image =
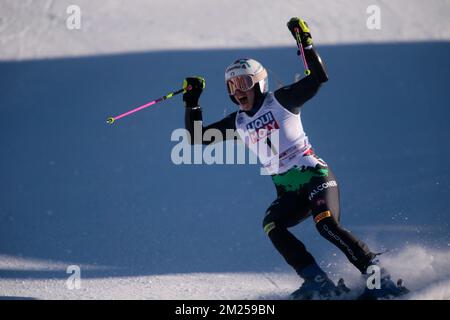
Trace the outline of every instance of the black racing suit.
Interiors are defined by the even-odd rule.
[[[311,215],[315,220],[317,229],[321,235],[340,249],[354,266],[364,273],[375,255],[370,251],[366,245],[340,226],[339,197],[339,191],[336,179],[326,163],[322,161],[323,165],[318,165],[314,168],[310,167],[302,168],[295,167],[282,174],[272,176],[277,192],[277,197],[267,210],[263,222],[263,227],[275,247],[290,265],[302,276],[302,270],[316,261],[306,249],[302,242],[295,237],[288,229]],[[297,82],[279,89],[274,92],[275,97],[282,106],[293,113],[298,114],[301,106],[315,95],[322,84],[328,80],[325,68],[316,50],[313,47],[304,51],[311,73]],[[203,128],[203,132],[211,128],[218,129],[226,138],[226,129],[232,129],[236,130],[235,119],[237,112],[245,112],[251,116],[257,112],[263,103],[265,96],[255,89],[256,95],[254,106],[250,112],[242,111],[236,111],[219,121]],[[191,136],[194,137],[194,121],[202,121],[202,114],[200,106],[193,108],[186,108],[185,115],[185,125]],[[283,179],[290,175],[306,181],[297,188],[290,188],[283,184]],[[199,143],[208,144],[212,142],[201,141],[201,137],[197,137],[190,143]],[[311,149],[309,153],[317,157]]]

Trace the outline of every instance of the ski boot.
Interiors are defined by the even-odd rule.
[[[336,294],[339,296],[345,294],[343,295],[350,293],[351,290],[347,287],[345,283],[343,278],[340,278],[338,281],[336,288],[337,290]]]
[[[406,287],[404,287],[402,279],[398,279],[396,284],[393,282],[390,275],[385,268],[381,268],[380,288],[376,288],[370,289],[367,286],[367,282],[366,283],[365,289],[363,293],[359,296],[358,300],[368,300],[389,299],[396,298],[404,295],[410,292]],[[366,281],[368,277],[366,273],[363,277]]]
[[[317,264],[313,263],[302,270],[299,274],[304,280],[304,281],[300,288],[291,294],[291,298],[294,300],[326,300],[331,299],[336,296],[338,290],[336,286],[320,268]]]

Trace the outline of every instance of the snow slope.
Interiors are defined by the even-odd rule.
[[[450,299],[450,219],[447,211],[450,203],[449,94],[447,80],[450,74],[448,21],[449,2],[391,1],[374,1],[382,7],[382,31],[370,31],[365,28],[365,6],[359,2],[305,1],[300,8],[296,1],[270,2],[256,8],[252,1],[211,6],[210,1],[186,1],[182,4],[164,1],[132,1],[133,6],[110,0],[100,8],[87,1],[78,1],[86,20],[80,31],[69,31],[64,27],[65,1],[4,1],[0,1],[0,147],[0,296],[45,299],[179,299],[253,299],[284,298],[301,283],[274,250],[261,228],[264,211],[276,195],[269,179],[258,175],[258,166],[203,165],[175,166],[169,157],[175,142],[169,140],[173,129],[183,127],[183,107],[178,97],[122,120],[114,126],[105,125],[105,119],[178,88],[186,75],[199,74],[207,78],[207,88],[202,97],[205,123],[212,122],[235,110],[226,95],[223,80],[223,68],[237,57],[252,56],[270,68],[271,87],[289,83],[303,70],[284,22],[305,9],[316,44],[329,70],[330,80],[304,108],[303,124],[318,154],[328,161],[341,183],[342,223],[370,244],[374,251],[391,250],[381,258],[396,278],[401,276],[413,291],[408,299]],[[351,285],[358,286],[359,275],[336,249],[319,237],[310,220],[293,229],[335,281],[343,275]],[[81,267],[82,289],[69,290],[66,285],[68,265]],[[184,21],[181,32],[174,21]]]
[[[182,1],[170,0],[108,0],[99,5],[96,1],[82,0],[1,0],[0,5],[0,58],[9,60],[54,57],[58,57],[161,50],[232,48],[273,47],[292,45],[291,35],[283,28],[290,17],[300,15],[314,27],[314,35],[323,44],[367,43],[409,41],[437,41],[450,39],[450,0],[413,1],[407,0],[320,0],[284,0],[280,1],[262,0],[233,0],[223,1],[189,0]],[[66,29],[67,9],[68,5],[78,5],[81,10],[81,30],[70,30]],[[365,12],[370,5],[379,6],[381,15],[381,30],[370,30],[365,26],[369,15]]]
[[[131,299],[225,299],[286,299],[300,284],[298,277],[290,272],[273,271],[269,272],[212,272],[178,273],[155,275],[117,276],[98,276],[85,278],[82,271],[82,277],[79,289],[68,289],[64,265],[53,264],[47,260],[39,261],[8,256],[1,256],[1,262],[0,266],[6,275],[11,270],[11,274],[1,281],[4,299]],[[385,256],[384,263],[389,269],[395,271],[392,276],[400,276],[407,279],[408,286],[412,291],[404,299],[419,299],[423,300],[444,299],[450,299],[450,284],[449,253],[443,250],[439,251],[417,246],[407,248],[392,256]],[[360,292],[363,282],[354,271],[341,267],[327,269],[334,280],[344,277],[348,286],[354,289],[352,296]],[[42,277],[30,276],[30,270],[48,274]],[[93,266],[81,266],[82,270],[93,270]],[[28,273],[20,274],[16,268],[24,270]],[[339,262],[345,263],[341,258]]]

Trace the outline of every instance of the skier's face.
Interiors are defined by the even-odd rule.
[[[254,103],[255,97],[255,92],[253,87],[252,89],[251,89],[247,91],[242,91],[238,89],[235,92],[234,96],[235,98],[238,102],[241,110],[246,111],[250,111],[252,108]]]

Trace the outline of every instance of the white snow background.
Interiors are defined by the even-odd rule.
[[[449,145],[450,1],[365,1],[211,1],[125,0],[91,1],[0,0],[0,297],[10,299],[284,299],[302,283],[274,249],[262,230],[263,213],[276,195],[269,177],[260,176],[257,165],[173,165],[170,156],[175,142],[170,141],[172,130],[183,127],[184,108],[179,96],[110,125],[104,120],[179,88],[185,76],[202,74],[208,82],[201,100],[207,125],[236,110],[226,94],[223,78],[224,68],[238,57],[254,57],[270,69],[271,89],[294,81],[295,76],[302,73],[302,65],[286,23],[292,15],[307,19],[317,48],[328,68],[330,80],[302,110],[303,125],[317,153],[327,161],[340,181],[342,224],[367,242],[374,251],[390,250],[380,257],[395,278],[401,277],[412,291],[405,299],[450,299],[450,150]],[[360,280],[357,270],[347,262],[343,254],[319,236],[310,220],[293,229],[334,281],[343,276],[350,286],[357,287]],[[81,30],[68,30],[66,24],[68,5],[81,7]],[[381,30],[369,30],[366,25],[368,5],[377,5],[381,11]],[[68,265],[81,267],[81,289],[69,290],[66,284]]]

